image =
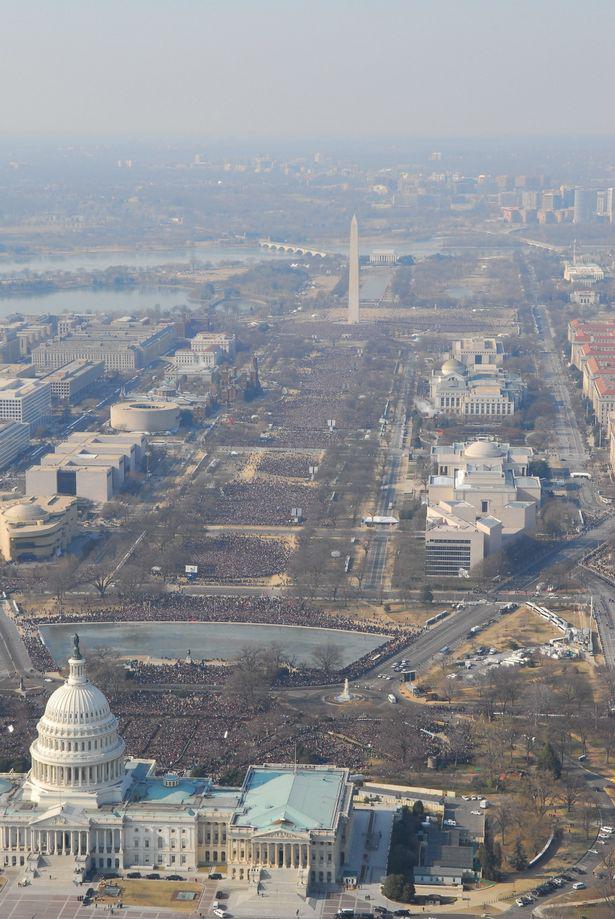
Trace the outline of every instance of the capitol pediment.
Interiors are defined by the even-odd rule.
[[[90,819],[82,809],[67,805],[61,805],[57,807],[51,808],[32,820],[30,825],[39,828],[61,828],[65,827],[76,828],[88,828],[90,824]]]
[[[271,841],[271,842],[283,840],[293,841],[306,840],[309,838],[307,834],[303,832],[292,833],[288,831],[268,831],[261,834],[255,833],[252,840],[263,841]]]

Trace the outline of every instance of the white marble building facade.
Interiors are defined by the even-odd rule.
[[[353,790],[347,770],[326,766],[294,766],[275,764],[249,767],[242,788],[215,786],[210,779],[174,775],[156,776],[155,761],[127,758],[116,720],[103,693],[89,681],[76,635],[67,681],[50,696],[31,748],[32,767],[29,773],[0,775],[0,867],[21,869],[29,881],[46,872],[65,873],[80,881],[87,873],[130,870],[186,872],[205,866],[222,870],[232,879],[257,884],[263,870],[294,870],[298,890],[339,882],[350,845]]]

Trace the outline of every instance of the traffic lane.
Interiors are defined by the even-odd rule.
[[[606,663],[609,668],[615,668],[615,589],[596,576],[592,574],[584,567],[584,574],[587,585],[594,598],[594,617],[596,621]]]
[[[438,654],[444,646],[452,650],[466,638],[471,627],[483,625],[497,614],[499,604],[481,603],[475,606],[451,612],[450,616],[421,634],[414,642],[372,670],[367,678],[360,678],[356,681],[364,684],[376,681],[379,674],[386,674],[404,659],[408,662],[406,669],[420,670]]]
[[[527,579],[522,580],[521,575],[532,575],[540,571],[549,565],[565,561],[578,563],[585,555],[615,534],[615,517],[608,517],[604,522],[588,530],[579,536],[569,541],[563,541],[560,545],[553,548],[547,555],[527,564],[516,576],[511,577],[508,581],[524,586],[528,583]]]

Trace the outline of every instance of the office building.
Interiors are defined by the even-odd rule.
[[[0,378],[0,419],[15,421],[29,424],[31,429],[44,422],[51,415],[51,386],[46,381],[42,380],[23,378]]]
[[[573,222],[578,225],[589,224],[594,218],[596,207],[596,194],[593,190],[577,187],[574,191],[574,211]]]
[[[450,446],[432,447],[431,456],[437,471],[429,479],[425,542],[426,574],[431,577],[467,577],[471,570],[489,556],[497,553],[511,540],[534,532],[537,512],[541,497],[540,478],[528,475],[528,465],[532,452],[531,448],[515,447],[490,440],[479,440],[471,443],[456,443]]]
[[[198,332],[190,341],[190,350],[196,353],[208,352],[212,348],[218,349],[231,358],[235,356],[236,348],[236,338],[235,334],[229,334],[221,332]]]
[[[106,372],[128,373],[147,365],[173,347],[176,341],[176,330],[170,325],[159,326],[153,330],[139,323],[135,325],[110,324],[109,326],[92,327],[84,331],[75,331],[63,338],[40,344],[32,351],[32,359],[38,371],[58,369],[75,360],[86,360],[94,363],[104,361]]]
[[[571,362],[582,374],[583,393],[590,402],[597,422],[606,428],[610,413],[615,411],[615,320],[598,321],[574,319],[568,324],[568,339],[571,345]]]
[[[177,375],[193,376],[206,376],[211,377],[219,361],[220,354],[220,350],[216,345],[211,345],[206,349],[199,351],[185,349],[180,349],[176,351],[173,358],[175,371]]]
[[[19,344],[19,357],[24,358],[31,354],[33,348],[41,342],[47,341],[53,334],[54,330],[54,326],[52,322],[29,322],[21,324],[21,328],[16,329],[16,337]]]
[[[55,557],[64,552],[77,534],[78,528],[77,503],[75,498],[56,495],[48,497],[37,496],[19,500],[13,503],[0,505],[0,553],[5,561],[36,561]]]
[[[604,271],[600,266],[594,263],[572,263],[566,262],[564,265],[564,280],[576,284],[583,284],[587,285],[594,284],[604,279]]]
[[[475,337],[477,338],[460,339],[452,341],[450,356],[464,364],[470,371],[483,371],[487,369],[502,367],[504,360],[504,349],[503,344],[499,339]]]
[[[32,767],[27,774],[5,773],[0,780],[0,865],[23,868],[23,878],[34,885],[38,876],[51,874],[83,881],[89,871],[121,873],[127,870],[183,872],[222,868],[227,880],[257,889],[263,877],[279,878],[301,895],[341,882],[351,845],[353,790],[348,770],[329,766],[269,764],[249,767],[242,787],[217,787],[210,779],[182,777],[172,774],[156,776],[156,761],[126,757],[124,742],[105,695],[89,681],[85,662],[75,635],[66,682],[50,695],[30,749]]]
[[[95,384],[103,378],[105,371],[105,361],[90,361],[79,359],[71,362],[47,375],[44,379],[50,384],[53,398],[59,401],[71,404],[78,401],[91,391]]]
[[[358,224],[356,215],[352,217],[350,231],[349,256],[348,289],[348,315],[347,320],[349,324],[357,324],[360,320],[360,303],[359,280],[359,253]]]
[[[36,378],[36,369],[32,364],[16,363],[2,363],[0,366],[0,377],[5,378]]]
[[[110,500],[122,487],[127,476],[141,467],[146,439],[143,434],[131,433],[104,435],[91,432],[76,432],[71,435],[68,440],[56,446],[54,453],[46,454],[41,458],[39,465],[30,467],[26,473],[26,495],[51,494],[69,495],[100,503]]]
[[[502,545],[502,522],[489,515],[476,518],[475,509],[465,502],[451,501],[443,501],[436,505],[427,507],[425,538],[425,572],[428,577],[465,577],[490,554],[499,551]]]
[[[16,421],[0,421],[0,470],[4,470],[9,466],[24,452],[28,449],[30,441],[30,427],[27,423]]]

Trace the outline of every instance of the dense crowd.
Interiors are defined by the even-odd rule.
[[[217,686],[227,681],[230,667],[222,665],[214,665],[205,661],[193,661],[189,662],[179,660],[172,663],[154,664],[142,661],[135,661],[131,663],[129,672],[132,679],[139,684]]]
[[[387,626],[377,619],[357,621],[340,614],[328,614],[300,598],[261,596],[192,596],[179,592],[168,592],[161,595],[126,600],[121,603],[111,603],[104,607],[97,604],[87,614],[87,621],[193,621],[242,622],[334,628],[362,632],[390,634],[398,634],[395,627]],[[25,622],[25,628],[29,631],[36,630],[38,624],[78,621],[84,617],[80,612],[57,611]]]
[[[586,557],[584,561],[584,565],[595,573],[611,582],[615,579],[615,552],[611,546],[606,543],[600,546]]]
[[[235,533],[219,536],[190,537],[186,547],[192,563],[198,565],[200,577],[209,580],[232,581],[268,577],[284,572],[289,561],[290,551],[288,543],[282,540],[253,536],[245,536]]]
[[[307,479],[310,475],[309,470],[311,466],[319,465],[317,455],[283,452],[267,452],[260,458],[258,466],[259,472],[270,475],[293,478]]]
[[[315,449],[323,449],[331,444],[331,435],[328,426],[329,420],[335,419],[337,431],[350,430],[354,423],[345,398],[347,392],[358,387],[361,359],[354,349],[329,348],[320,343],[300,367],[300,360],[294,362],[297,368],[295,381],[290,385],[287,379],[288,362],[285,358],[277,363],[284,369],[278,373],[275,357],[267,371],[267,376],[276,380],[276,372],[280,377],[280,382],[288,388],[283,398],[272,404],[269,419],[273,428],[268,432],[269,442],[276,447]],[[258,433],[241,432],[241,442],[243,446],[263,444]],[[239,443],[237,432],[227,429],[219,432],[222,443]],[[294,475],[287,471],[273,474]]]
[[[89,622],[143,621],[186,621],[235,622],[306,626],[364,632],[383,635],[383,644],[378,647],[379,660],[385,659],[409,644],[417,634],[398,627],[384,626],[380,621],[358,622],[338,614],[329,615],[300,600],[291,598],[214,596],[190,597],[180,593],[171,593],[92,610],[87,616]],[[192,685],[207,685],[221,676],[221,672],[212,675],[210,666],[200,662],[179,661],[159,666],[139,664],[135,671],[135,678],[140,682],[174,683]],[[57,667],[40,637],[39,625],[51,623],[81,621],[83,614],[58,612],[33,620],[23,620],[19,623],[23,638],[35,668],[41,671],[55,671]],[[288,671],[280,680],[280,685],[291,686],[311,685],[323,682],[323,674],[313,667],[303,665]],[[370,651],[338,672],[335,679],[355,679],[374,666],[374,651]]]
[[[56,671],[58,668],[47,648],[42,641],[37,622],[22,619],[17,623],[23,641],[25,645],[35,670],[42,672]]]
[[[282,481],[273,481],[256,478],[249,482],[231,482],[219,490],[215,499],[209,503],[207,510],[210,522],[214,524],[226,523],[252,525],[285,525],[291,522],[292,507],[301,507],[304,519],[315,524],[323,517],[323,507],[317,487]]]

